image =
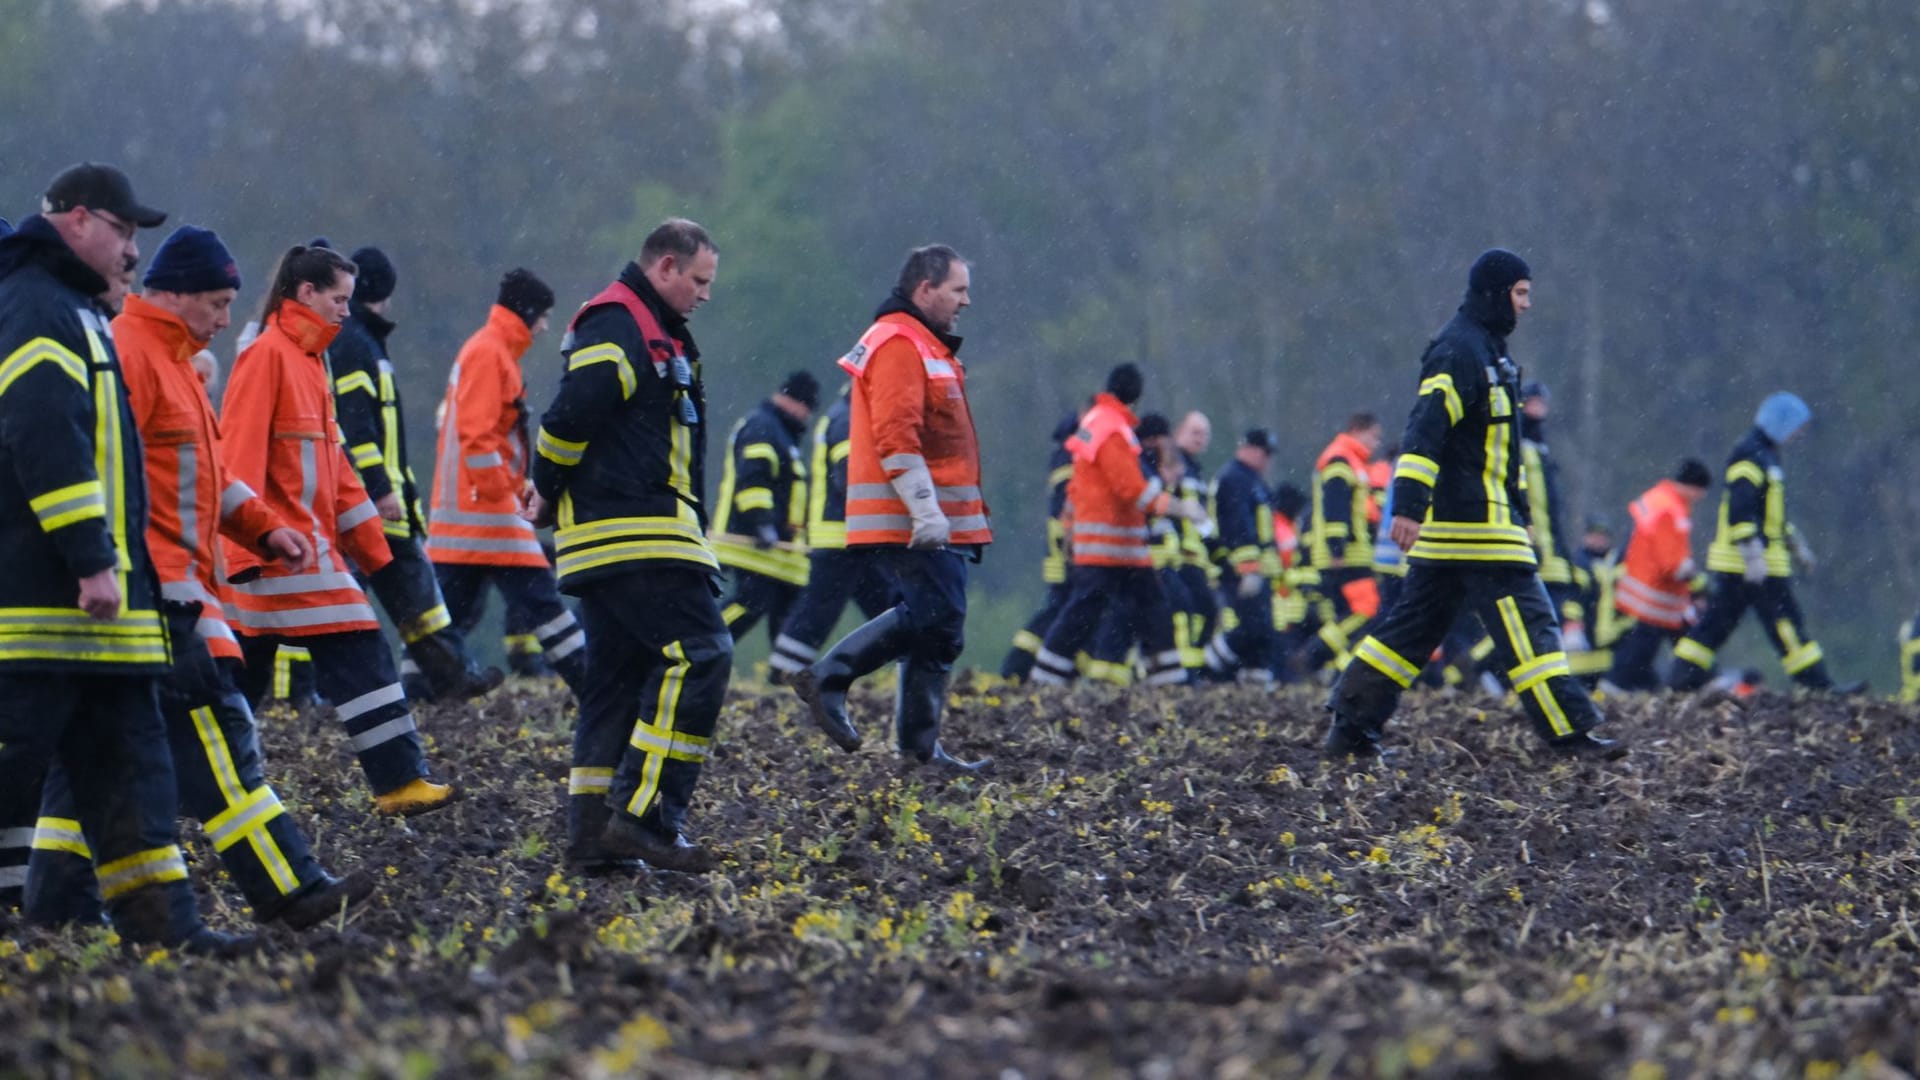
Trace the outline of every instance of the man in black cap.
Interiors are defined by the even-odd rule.
[[[349,316],[329,350],[340,426],[351,458],[382,520],[393,560],[369,579],[372,590],[399,632],[406,651],[400,671],[409,696],[421,700],[458,700],[483,694],[498,686],[505,676],[496,668],[480,669],[452,621],[424,546],[428,532],[408,454],[403,412],[387,342],[396,324],[387,317],[398,278],[392,261],[377,247],[362,247],[350,256],[358,270]]]
[[[1226,620],[1205,650],[1209,678],[1230,681],[1243,668],[1261,681],[1270,681],[1277,647],[1271,595],[1281,568],[1276,550],[1271,493],[1264,478],[1277,443],[1269,430],[1255,428],[1246,432],[1233,457],[1216,476],[1213,486],[1213,518],[1216,523],[1215,560],[1223,565],[1222,587],[1234,618]]]
[[[0,242],[0,550],[7,552],[0,583],[0,823],[34,819],[43,776],[56,760],[64,767],[77,812],[77,832],[91,853],[108,915],[124,941],[227,954],[251,942],[212,931],[201,922],[176,833],[177,785],[157,697],[157,680],[170,670],[167,632],[144,532],[148,500],[139,442],[101,298],[129,280],[139,255],[136,229],[161,225],[166,214],[140,204],[124,174],[109,166],[83,163],[58,175],[46,191],[41,211]],[[17,850],[0,851],[0,888],[25,883]]]
[[[808,475],[801,446],[811,414],[818,403],[819,384],[811,374],[803,370],[792,372],[769,398],[736,424],[729,436],[728,451],[712,523],[712,549],[720,564],[733,572],[733,591],[721,612],[736,643],[765,616],[770,639],[776,639],[796,598],[808,583],[809,562],[804,542]]]
[[[1477,614],[1491,636],[1497,661],[1543,739],[1556,751],[1620,756],[1625,747],[1589,733],[1603,718],[1571,674],[1555,612],[1537,573],[1538,558],[1528,533],[1529,510],[1520,470],[1520,369],[1508,356],[1506,339],[1530,304],[1530,270],[1518,254],[1495,248],[1478,257],[1470,272],[1468,293],[1455,316],[1429,343],[1423,358],[1417,401],[1409,417],[1393,479],[1391,537],[1409,558],[1400,600],[1359,645],[1329,698],[1332,721],[1325,745],[1329,758],[1376,756],[1382,727],[1425,662],[1464,610]]]

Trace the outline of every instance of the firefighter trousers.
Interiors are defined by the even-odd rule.
[[[1108,641],[1105,651],[1119,656],[1092,656],[1096,664],[1117,665],[1132,642],[1138,641],[1147,660],[1149,684],[1161,685],[1185,681],[1185,673],[1174,637],[1171,609],[1159,572],[1149,567],[1075,566],[1069,570],[1070,597],[1044,638],[1032,672],[1034,681],[1059,685],[1073,680],[1078,675],[1077,654],[1096,646],[1103,631],[1114,628],[1115,636]]]
[[[1001,676],[1011,679],[1025,679],[1031,674],[1035,657],[1042,646],[1045,634],[1053,625],[1071,594],[1070,586],[1065,582],[1049,584],[1041,606],[1015,635],[1001,667]]]
[[[232,679],[238,660],[215,660],[193,629],[194,616],[168,612],[174,652],[174,669],[160,681],[159,698],[178,787],[180,815],[200,821],[212,846],[261,923],[272,920],[295,894],[324,882],[326,877],[302,832],[263,776],[263,760],[252,714]],[[65,768],[56,762],[49,772],[41,803],[23,908],[29,921],[49,925],[97,921],[102,910],[89,849],[79,827],[73,788]]]
[[[576,724],[569,787],[569,829],[575,843],[592,843],[612,810],[629,814],[664,838],[681,832],[704,762],[709,758],[731,671],[732,644],[707,571],[676,569],[645,569],[593,581],[580,597],[587,638],[586,677]]]
[[[505,606],[505,622],[510,634],[517,632],[533,637],[537,651],[577,696],[582,692],[586,662],[586,635],[578,620],[561,599],[551,567],[435,564],[434,569],[454,629],[463,641],[475,629],[485,610],[488,589],[498,592]]]
[[[1653,691],[1661,688],[1662,682],[1655,668],[1662,645],[1679,643],[1685,631],[1678,629],[1671,629],[1636,620],[1622,635],[1611,649],[1611,664],[1606,675],[1607,681],[1623,691]]]
[[[841,618],[850,598],[866,621],[873,619],[893,606],[890,588],[864,557],[844,549],[821,549],[810,552],[809,584],[797,598],[780,626],[768,666],[789,677],[811,664]]]
[[[423,746],[385,638],[377,630],[355,630],[285,639],[242,635],[240,640],[246,663],[239,686],[248,705],[256,705],[265,695],[272,680],[277,648],[283,644],[296,644],[310,653],[318,692],[332,705],[375,795],[387,793],[428,775]]]
[[[1191,672],[1198,672],[1206,667],[1206,646],[1217,628],[1219,603],[1206,569],[1197,565],[1183,565],[1171,571],[1185,588],[1185,605],[1175,611],[1175,618],[1184,621],[1184,635],[1177,634],[1177,647],[1181,650],[1183,666]]]
[[[1597,709],[1570,672],[1556,614],[1533,567],[1490,563],[1434,564],[1414,561],[1405,576],[1397,604],[1354,649],[1353,659],[1334,686],[1329,705],[1338,719],[1363,730],[1378,731],[1396,708],[1400,694],[1416,680],[1426,659],[1455,626],[1462,613],[1475,613],[1490,630],[1494,659],[1540,736],[1552,740],[1586,731],[1602,722]]]
[[[178,802],[173,765],[153,677],[89,673],[8,673],[0,676],[0,837],[8,862],[0,865],[0,886],[11,892],[27,884],[27,854],[32,849],[44,780],[58,768],[67,777],[75,826],[71,839],[91,853],[95,877],[108,914],[123,938],[131,942],[180,940],[200,925],[183,853],[176,840]]]
[[[735,643],[752,631],[764,618],[767,622],[769,637],[775,640],[804,588],[769,576],[735,567],[730,569],[733,580],[733,591],[722,608],[722,618]]]
[[[1296,648],[1291,662],[1296,672],[1304,674],[1316,672],[1330,664],[1343,668],[1350,657],[1353,644],[1370,630],[1375,616],[1384,611],[1371,568],[1339,567],[1321,570],[1318,600],[1313,606],[1314,615],[1311,636]],[[1371,594],[1371,611],[1355,606],[1355,598]]]
[[[1779,655],[1786,674],[1799,685],[1815,689],[1829,689],[1833,684],[1824,662],[1821,646],[1806,635],[1803,617],[1787,577],[1767,577],[1757,583],[1747,583],[1739,573],[1712,572],[1706,606],[1697,623],[1674,647],[1675,660],[1670,685],[1675,690],[1695,690],[1706,684],[1715,666],[1717,650],[1725,643],[1749,608],[1755,611],[1768,638]]]
[[[1283,658],[1278,655],[1282,636],[1276,627],[1272,582],[1263,578],[1261,586],[1250,595],[1241,595],[1239,576],[1229,574],[1223,581],[1223,588],[1229,600],[1228,608],[1234,616],[1234,626],[1215,633],[1206,648],[1206,664],[1212,678],[1229,680],[1242,669],[1252,671],[1260,678],[1270,680],[1274,677],[1274,669]]]
[[[393,561],[365,579],[369,590],[400,634],[406,656],[401,666],[401,675],[410,680],[417,671],[435,694],[448,692],[470,674],[480,670],[455,624],[441,590],[434,564],[430,561],[419,538],[387,536]]]

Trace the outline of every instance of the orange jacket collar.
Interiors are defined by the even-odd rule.
[[[1118,411],[1123,419],[1129,431],[1138,425],[1137,418],[1131,409],[1110,393],[1104,391],[1096,393],[1094,401],[1094,408],[1104,406]]]
[[[1350,434],[1343,432],[1335,437],[1323,451],[1316,463],[1316,468],[1323,468],[1335,458],[1344,458],[1351,462],[1357,469],[1366,467],[1371,457],[1366,445]]]
[[[305,305],[293,300],[283,300],[274,311],[271,320],[294,345],[307,354],[317,356],[324,352],[338,334],[340,326],[324,322],[319,315]]]
[[[516,360],[525,353],[532,343],[531,329],[521,317],[506,307],[496,304],[491,307],[487,324],[488,328],[499,336],[512,353]]]
[[[207,342],[195,338],[185,322],[177,315],[136,295],[129,295],[125,300],[121,315],[138,324],[140,332],[150,336],[152,340],[166,347],[177,361],[186,361],[207,347]]]

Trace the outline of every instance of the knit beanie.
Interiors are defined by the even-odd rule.
[[[241,288],[242,283],[235,258],[214,231],[191,225],[182,225],[162,242],[143,278],[143,287],[149,290],[182,294],[191,294]]]
[[[1811,417],[1810,409],[1801,398],[1789,392],[1781,391],[1770,395],[1764,400],[1755,414],[1754,423],[1775,444],[1783,443],[1803,426]]]
[[[1704,489],[1710,487],[1712,483],[1711,472],[1705,464],[1697,459],[1690,458],[1683,461],[1675,472],[1673,479],[1680,484]]]
[[[555,306],[555,295],[552,289],[532,272],[524,268],[515,268],[504,275],[500,282],[496,302],[514,313],[530,326]]]
[[[1172,435],[1171,424],[1165,415],[1157,413],[1150,413],[1140,418],[1135,429],[1136,438],[1143,440]]]
[[[779,392],[812,410],[817,406],[819,386],[815,377],[805,370],[798,370],[789,374],[779,387]]]
[[[363,304],[377,304],[390,298],[397,286],[397,276],[393,263],[379,248],[368,246],[356,250],[349,257],[357,269],[353,299]]]
[[[1506,249],[1494,248],[1482,253],[1471,267],[1469,278],[1469,291],[1483,296],[1504,297],[1518,281],[1531,279],[1532,274],[1528,265],[1520,256]]]
[[[1138,367],[1131,363],[1123,363],[1112,370],[1107,378],[1105,389],[1123,404],[1130,406],[1138,401],[1143,392],[1144,382],[1143,377]]]

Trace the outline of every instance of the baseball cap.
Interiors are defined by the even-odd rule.
[[[154,228],[163,224],[168,216],[165,212],[142,205],[136,198],[126,175],[114,166],[89,162],[72,166],[58,174],[49,185],[44,196],[44,209],[50,213],[61,213],[80,207],[107,212],[140,228]]]

